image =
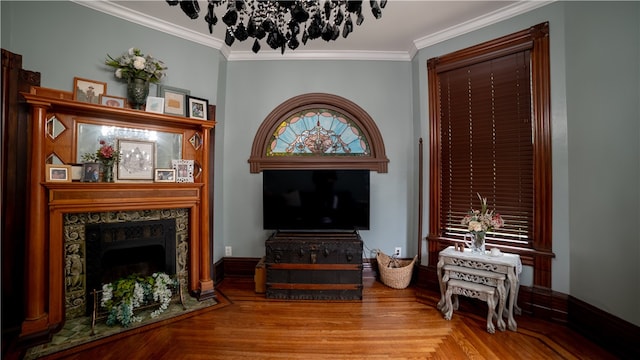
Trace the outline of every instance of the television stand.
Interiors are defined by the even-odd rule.
[[[297,300],[362,300],[363,241],[357,232],[332,232],[328,231],[306,232],[286,232],[278,231],[271,235],[265,242],[266,252],[265,262],[266,274],[266,298]]]

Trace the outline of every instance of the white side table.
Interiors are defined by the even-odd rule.
[[[517,324],[513,315],[522,313],[517,305],[517,297],[519,289],[519,275],[522,271],[522,263],[518,254],[503,253],[499,256],[491,256],[489,252],[481,253],[474,253],[469,249],[465,249],[464,252],[456,251],[452,245],[439,253],[439,261],[437,265],[437,271],[441,294],[441,298],[437,305],[438,309],[445,313],[447,312],[445,295],[446,291],[446,284],[443,278],[443,266],[447,264],[498,273],[505,274],[509,285],[507,314],[508,318],[508,328],[513,331],[517,331]],[[501,299],[504,305],[505,299]]]

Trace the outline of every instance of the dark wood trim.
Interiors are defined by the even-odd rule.
[[[367,169],[384,173],[388,171],[388,164],[389,160],[386,155],[383,139],[378,127],[368,113],[356,104],[345,98],[336,95],[321,93],[308,93],[291,98],[276,107],[263,121],[255,135],[249,160],[251,173],[258,173],[266,169],[297,169],[301,168],[322,169]],[[266,150],[270,139],[276,128],[283,121],[296,113],[309,108],[324,108],[340,112],[355,122],[363,133],[364,137],[368,139],[371,153],[367,156],[288,156],[266,157]]]
[[[591,305],[572,296],[568,296],[568,323],[570,327],[604,348],[624,359],[640,359],[640,347],[637,340],[640,339],[640,327],[612,315]]]
[[[430,130],[430,153],[429,218],[430,226],[428,234],[428,262],[434,267],[438,260],[438,252],[443,249],[442,241],[453,241],[442,237],[440,213],[440,190],[442,185],[439,174],[440,160],[440,111],[438,94],[439,84],[439,72],[483,61],[497,56],[501,56],[525,49],[531,49],[532,92],[534,152],[534,197],[533,232],[535,237],[530,251],[526,249],[506,248],[502,250],[521,254],[523,263],[533,267],[533,284],[538,287],[551,288],[551,260],[555,256],[552,251],[552,207],[551,144],[551,130],[549,44],[549,23],[545,22],[512,34],[432,59],[427,60],[428,78]]]

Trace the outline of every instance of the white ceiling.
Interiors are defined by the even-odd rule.
[[[214,29],[213,34],[209,34],[208,25],[203,18],[207,12],[207,0],[199,0],[200,16],[192,21],[178,6],[169,6],[165,0],[121,1],[97,1],[75,0],[76,3],[137,23],[221,50],[228,60],[301,59],[374,59],[409,60],[419,49],[534,9],[550,2],[537,0],[517,1],[473,1],[389,0],[382,12],[381,19],[376,20],[371,13],[369,1],[363,1],[363,12],[365,19],[361,26],[354,25],[354,30],[346,39],[341,36],[335,41],[326,42],[320,38],[309,41],[295,50],[286,49],[284,55],[271,49],[266,43],[264,39],[260,41],[261,49],[257,55],[251,51],[254,39],[250,38],[243,42],[236,40],[230,48],[223,42],[226,26],[221,20],[224,14],[222,6],[215,9],[219,20]]]

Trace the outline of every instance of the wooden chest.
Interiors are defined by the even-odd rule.
[[[362,266],[363,243],[358,234],[354,232],[334,232],[290,233],[276,232],[266,242],[266,255],[265,259],[266,273],[266,297],[279,299],[342,300],[362,300]]]

